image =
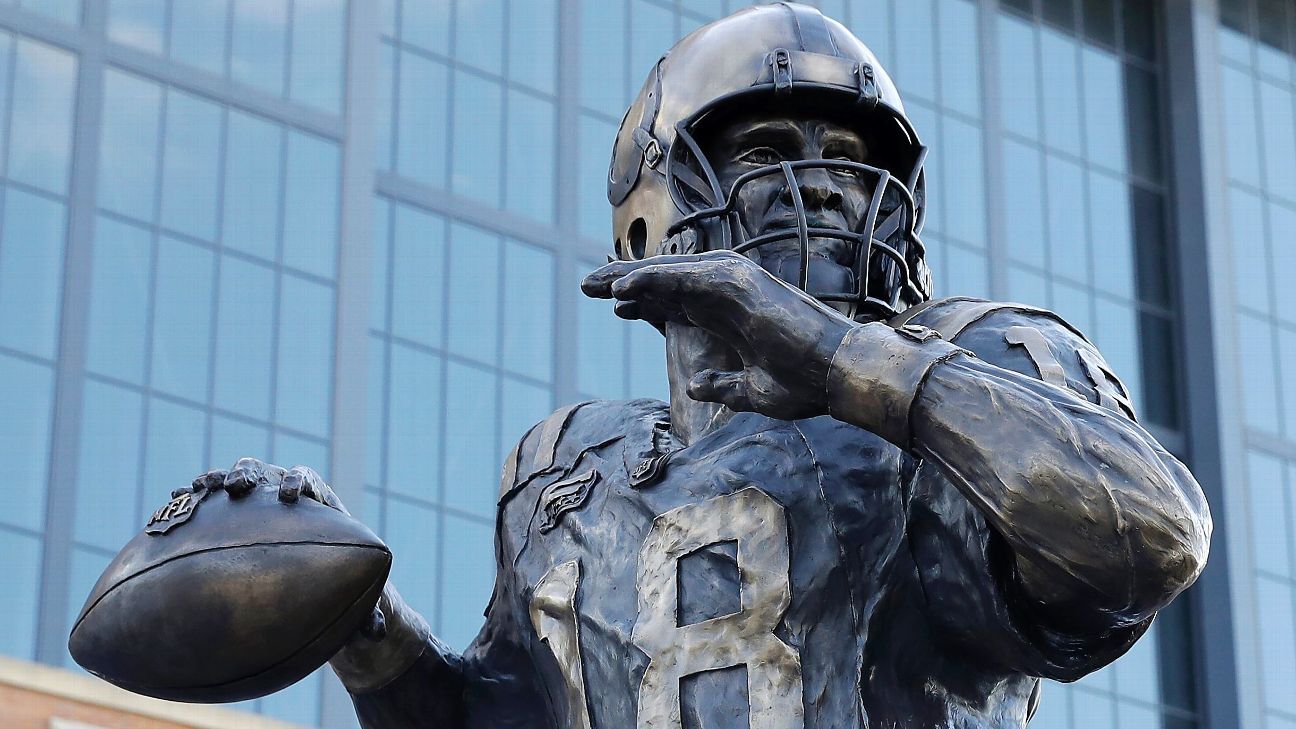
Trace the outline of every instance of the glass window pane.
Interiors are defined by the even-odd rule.
[[[448,347],[451,352],[475,359],[485,364],[494,365],[498,357],[500,278],[501,266],[500,241],[497,237],[473,227],[455,224],[451,226],[451,253],[448,287],[449,322],[448,327]]]
[[[158,54],[162,53],[164,46],[166,0],[108,0],[108,37],[114,41]]]
[[[96,199],[101,207],[148,222],[153,222],[161,103],[161,90],[159,86],[125,74],[109,71],[105,75],[104,101],[100,145],[100,168]]]
[[[1159,194],[1139,187],[1132,187],[1135,252],[1137,263],[1138,291],[1141,301],[1171,306],[1171,262],[1174,258],[1167,240],[1165,220],[1165,201]]]
[[[980,77],[981,65],[981,55],[978,38],[977,15],[979,11],[973,3],[955,0],[940,3],[940,20],[937,27],[940,39],[940,63],[941,101],[945,106],[974,117],[980,117],[981,97]]]
[[[143,398],[135,392],[87,379],[84,388],[76,501],[73,534],[76,541],[116,552],[143,526],[136,502],[140,480],[139,468],[141,428],[143,413]]]
[[[937,101],[935,64],[937,56],[934,37],[937,24],[935,19],[932,0],[907,0],[894,4],[894,20],[896,37],[904,40],[895,47],[895,67],[893,71],[897,85],[903,90],[906,97],[914,96],[933,102]]]
[[[221,260],[217,338],[215,358],[215,406],[257,419],[268,420],[270,416],[273,330],[274,274],[268,269],[224,255]]]
[[[330,480],[329,475],[330,465],[328,444],[316,440],[304,438],[283,432],[275,433],[273,458],[275,462],[287,468],[304,465],[316,470],[326,481]]]
[[[292,58],[290,98],[333,112],[340,111],[345,38],[345,18],[346,4],[344,0],[295,0],[293,8]]]
[[[496,486],[499,477],[496,374],[475,367],[451,362],[447,364],[446,422],[454,424],[445,431],[446,444],[445,505],[487,517],[493,516],[498,492]]]
[[[581,115],[579,129],[579,178],[578,182],[580,231],[584,234],[599,240],[609,240],[611,210],[607,196],[608,163],[617,130],[617,125],[589,115]]]
[[[503,89],[500,85],[465,72],[455,72],[454,137],[451,187],[457,192],[495,206],[501,205],[501,161]]]
[[[447,516],[445,520],[446,529],[445,542],[447,552],[443,579],[442,618],[438,635],[456,650],[464,650],[481,629],[483,609],[490,599],[496,570],[493,545],[493,531],[490,525],[470,521],[454,516]]]
[[[16,62],[14,68],[7,175],[11,178],[57,193],[66,192],[68,182],[71,145],[73,104],[75,89],[76,61],[72,54],[35,42],[20,40],[17,44]]]
[[[1269,311],[1270,274],[1264,226],[1264,208],[1259,197],[1234,187],[1230,189],[1229,202],[1229,224],[1232,231],[1235,283],[1234,287],[1239,304],[1260,311]]]
[[[1085,195],[1083,170],[1080,166],[1051,155],[1045,155],[1046,185],[1048,200],[1048,229],[1051,271],[1054,275],[1063,276],[1082,283],[1089,283],[1089,257],[1087,239],[1088,220],[1084,210]]]
[[[1090,40],[1112,46],[1116,46],[1116,31],[1115,2],[1111,0],[1083,0],[1082,9],[1086,37]]]
[[[394,139],[393,120],[395,116],[393,112],[396,49],[385,41],[380,48],[378,75],[372,93],[372,101],[375,116],[374,125],[377,137],[375,148],[376,157],[375,162],[377,169],[384,171],[394,170]]]
[[[1296,617],[1293,613],[1293,593],[1289,584],[1266,578],[1262,576],[1257,578],[1256,587],[1258,622],[1257,630],[1265,637],[1259,643],[1261,674],[1264,678],[1264,703],[1269,708],[1296,714],[1296,692],[1290,691],[1290,679],[1296,675]]]
[[[0,522],[36,531],[44,531],[47,470],[49,462],[53,397],[53,373],[50,368],[0,354],[0,402],[4,403],[5,418],[0,419],[0,458],[5,465],[6,487],[0,489]],[[12,561],[6,556],[6,564]]]
[[[1285,281],[1290,272],[1296,271],[1296,242],[1292,239],[1296,231],[1296,211],[1282,204],[1271,204],[1266,207],[1270,215],[1269,234],[1271,263],[1267,267],[1271,274],[1280,277]],[[1278,318],[1296,325],[1296,287],[1286,283],[1274,287],[1275,314]],[[1236,238],[1235,249],[1249,244],[1243,239]],[[1249,273],[1249,277],[1260,277],[1261,270],[1252,269]],[[1289,402],[1289,409],[1296,413],[1296,402]],[[1260,257],[1253,251],[1251,260]]]
[[[1124,43],[1126,51],[1147,60],[1155,60],[1157,56],[1157,21],[1155,10],[1156,3],[1144,0],[1132,1],[1121,2],[1124,34]]]
[[[514,3],[509,6],[509,75],[512,80],[547,93],[555,93],[557,69],[557,24],[558,4],[556,0],[530,0],[521,4]]]
[[[429,2],[425,0],[401,0],[399,27],[402,42],[419,46],[424,49],[445,53],[450,46],[450,16],[451,2]]]
[[[397,167],[402,174],[420,182],[438,187],[446,186],[448,121],[448,105],[443,102],[449,95],[449,70],[444,64],[424,59],[411,53],[400,53],[397,146]],[[464,105],[457,101],[456,107]]]
[[[164,148],[161,221],[163,226],[208,241],[214,241],[216,234],[216,211],[218,195],[218,174],[222,116],[220,106],[186,94],[168,91],[166,107],[166,143]]]
[[[944,195],[943,205],[946,210],[944,232],[949,236],[976,246],[984,245],[986,233],[984,174],[985,170],[982,152],[981,130],[977,127],[947,116],[942,122],[943,164],[945,174],[942,180]]]
[[[223,226],[223,245],[272,261],[277,257],[277,237],[280,194],[281,149],[283,133],[280,127],[256,117],[231,110],[229,114],[225,180]]]
[[[1132,306],[1116,303],[1104,298],[1096,298],[1094,304],[1097,326],[1092,332],[1093,339],[1114,372],[1120,379],[1130,393],[1136,412],[1144,411],[1141,380],[1136,377],[1140,372],[1140,341],[1137,312]]]
[[[581,59],[602,59],[601,63],[580,63],[580,98],[584,106],[619,118],[628,102],[629,92],[624,59],[627,50],[625,8],[624,3],[601,0],[581,0],[580,41]],[[635,69],[633,83],[639,84],[649,69]]]
[[[1035,38],[1035,29],[1033,25],[1008,15],[1001,15],[998,23],[999,49],[999,81],[1002,97],[1001,113],[1004,125],[1007,130],[1035,139],[1040,139],[1039,128],[1038,63],[1036,59]]]
[[[1008,300],[1039,306],[1047,308],[1049,299],[1048,292],[1048,281],[1039,273],[1016,266],[1010,266],[1008,274]]]
[[[1291,577],[1291,562],[1288,547],[1294,525],[1288,524],[1287,490],[1283,482],[1283,463],[1279,459],[1257,452],[1249,452],[1247,459],[1247,486],[1250,514],[1249,532],[1257,569],[1281,577]]]
[[[674,13],[647,0],[631,0],[627,3],[630,13],[629,56],[629,70],[630,82],[637,87],[650,73],[663,54],[677,40]],[[612,59],[617,58],[622,54],[618,53],[604,58]],[[611,112],[619,116],[624,109],[618,109]]]
[[[279,96],[284,94],[285,67],[285,49],[287,37],[288,0],[235,0],[233,24],[231,74],[234,80],[262,89]]]
[[[0,614],[5,615],[6,629],[0,632],[0,654],[28,660],[34,660],[37,616],[37,604],[40,593],[40,578],[42,547],[41,540],[0,528],[0,553],[5,555],[5,575],[0,592]],[[80,597],[74,593],[70,601],[77,601]]]
[[[1280,379],[1283,391],[1283,409],[1285,433],[1289,439],[1296,435],[1296,332],[1282,328],[1278,328],[1278,352],[1280,372]],[[1292,488],[1296,488],[1295,482]]]
[[[456,32],[455,45],[456,56],[463,63],[497,75],[503,75],[504,12],[505,2],[471,2],[457,4],[455,23]]]
[[[554,258],[552,254],[514,241],[507,241],[505,247],[503,291],[504,295],[502,343],[502,365],[511,371],[545,381],[552,380],[554,337]]]
[[[629,345],[628,395],[632,397],[650,397],[665,401],[669,401],[669,385],[666,372],[664,350],[664,337],[654,328],[646,323],[636,322],[629,325]]]
[[[64,204],[9,187],[4,193],[4,217],[0,235],[0,322],[0,344],[40,357],[53,358],[56,354],[63,269],[64,243],[66,225]]]
[[[502,383],[501,418],[501,447],[496,461],[502,464],[510,451],[519,442],[530,428],[540,422],[553,411],[553,392],[548,388],[540,387],[505,376]]]
[[[1293,94],[1289,88],[1282,88],[1262,81],[1259,85],[1260,93],[1260,108],[1264,150],[1264,166],[1268,185],[1267,192],[1296,203],[1296,119],[1293,115]]]
[[[553,104],[522,92],[510,91],[508,97],[507,156],[506,207],[544,222],[552,222],[554,216],[555,196],[555,171],[554,146],[546,141],[556,138],[556,116]]]
[[[283,239],[283,262],[287,265],[327,278],[333,278],[336,274],[340,204],[340,150],[336,144],[297,132],[289,132]]]
[[[1130,193],[1127,184],[1120,179],[1092,172],[1089,176],[1090,210],[1090,219],[1096,222],[1091,234],[1091,243],[1094,259],[1093,268],[1095,276],[1094,283],[1098,288],[1130,300],[1135,299],[1134,280],[1133,231],[1130,207]]]
[[[1162,127],[1158,81],[1155,74],[1127,62],[1124,67],[1125,97],[1128,125],[1128,139],[1132,140],[1128,147],[1133,173],[1147,180],[1156,181],[1162,179],[1162,161],[1160,140]]]
[[[389,256],[392,243],[391,239],[393,208],[392,204],[381,198],[375,198],[373,212],[374,229],[373,236],[370,299],[370,328],[390,332],[388,321],[388,303],[390,296],[389,274],[392,273],[389,264]]]
[[[1145,419],[1151,422],[1177,428],[1180,424],[1178,401],[1178,362],[1177,339],[1174,324],[1169,318],[1143,312],[1139,316],[1139,327],[1142,375],[1141,379],[1143,399],[1139,406]],[[1136,373],[1130,372],[1125,377],[1133,378]]]
[[[166,237],[160,240],[153,324],[152,356],[152,385],[156,389],[197,402],[207,402],[211,327],[212,291],[215,257],[212,251]]]
[[[182,0],[171,3],[171,30],[170,53],[172,58],[214,74],[224,75],[225,63],[226,32],[229,22],[229,0]]]
[[[579,295],[577,306],[577,364],[576,380],[577,388],[582,394],[590,397],[619,399],[625,397],[626,384],[625,337],[627,323],[616,317],[609,302]]]
[[[392,268],[392,330],[393,334],[434,347],[442,347],[445,287],[444,279],[446,257],[445,226],[444,219],[400,205],[396,205]]]
[[[96,222],[88,316],[86,353],[87,367],[90,371],[138,384],[144,384],[145,341],[147,334],[146,321],[149,298],[152,242],[150,234],[144,230],[100,216]]]
[[[408,604],[435,627],[439,615],[437,595],[440,578],[438,571],[438,538],[441,520],[435,509],[401,500],[389,499],[386,509],[386,520],[383,538],[395,556],[391,572],[391,581]]]
[[[81,0],[21,0],[20,4],[24,7],[68,24],[75,24],[79,22],[81,10]]]
[[[1095,330],[1092,312],[1092,294],[1090,289],[1080,287],[1063,282],[1055,281],[1053,287],[1052,309],[1062,316],[1080,331],[1092,334]]]
[[[142,505],[146,511],[158,508],[167,503],[173,490],[189,485],[194,478],[208,470],[203,462],[206,431],[206,415],[204,410],[177,404],[158,398],[151,398],[149,406],[144,472],[141,482],[143,493]]]
[[[1274,352],[1271,329],[1264,321],[1242,313],[1238,318],[1238,339],[1241,369],[1239,380],[1243,396],[1243,407],[1246,424],[1270,433],[1278,433],[1278,393],[1275,379]]]
[[[279,356],[276,396],[276,421],[293,429],[322,437],[328,436],[330,427],[334,318],[334,293],[332,288],[285,274],[282,280],[280,315]]]
[[[269,432],[267,428],[216,414],[212,420],[211,452],[209,468],[229,468],[242,457],[252,457],[268,462],[273,462],[269,448]]]
[[[1041,179],[1042,174],[1040,153],[1033,147],[1009,140],[1003,142],[1004,178],[1010,183],[1005,186],[1005,215],[1004,226],[1009,254],[1014,260],[1030,264],[1042,269],[1045,263],[1044,201],[1042,195],[1045,189]]]
[[[386,388],[388,376],[388,345],[379,336],[369,336],[369,350],[365,434],[366,438],[365,473],[366,485],[377,488],[384,483],[382,474],[387,456],[385,424],[387,417],[387,403]]]
[[[1223,98],[1221,105],[1224,116],[1224,136],[1226,145],[1228,173],[1231,179],[1237,180],[1258,188],[1261,186],[1260,173],[1260,154],[1258,144],[1259,136],[1256,125],[1259,116],[1255,100],[1254,82],[1250,76],[1226,64],[1220,67],[1221,78],[1220,82]]]
[[[1123,173],[1128,169],[1126,144],[1127,130],[1124,103],[1125,95],[1121,62],[1112,53],[1086,46],[1082,51],[1082,64],[1084,79],[1084,108],[1087,155],[1092,162]],[[1156,144],[1156,135],[1139,141],[1144,144]]]
[[[1080,100],[1076,45],[1070,36],[1050,29],[1044,29],[1040,32],[1044,123],[1045,136],[1050,146],[1078,156],[1082,154],[1080,144],[1082,139],[1081,128],[1082,110]]]
[[[987,297],[989,284],[988,263],[984,253],[973,251],[956,244],[950,244],[947,249],[945,270],[941,274],[948,282],[948,290],[958,295]]]
[[[443,361],[439,357],[400,345],[392,345],[391,350],[390,390],[394,395],[389,404],[387,452],[387,489],[429,501],[439,501],[442,398],[441,387]]]

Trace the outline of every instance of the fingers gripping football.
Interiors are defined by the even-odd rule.
[[[190,486],[174,490],[172,496],[204,490],[224,489],[232,498],[241,498],[259,486],[277,486],[279,501],[286,503],[295,503],[303,496],[349,515],[348,511],[340,499],[315,470],[309,467],[299,465],[289,469],[252,458],[241,458],[229,469],[214,469],[196,478]]]

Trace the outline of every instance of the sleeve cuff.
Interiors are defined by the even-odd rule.
[[[911,440],[910,411],[929,372],[936,364],[967,352],[943,340],[935,330],[910,323],[895,329],[881,322],[873,322],[850,328],[834,354],[829,368],[827,390],[829,414],[836,419],[862,427],[902,448],[909,449]]]
[[[358,694],[376,691],[405,673],[429,647],[438,645],[424,619],[405,604],[399,594],[388,584],[378,603],[385,619],[386,633],[380,640],[373,641],[361,636],[356,637],[330,660],[330,665],[349,693]]]

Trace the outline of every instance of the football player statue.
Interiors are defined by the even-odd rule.
[[[356,637],[332,661],[365,727],[752,729],[879,727],[1024,727],[1038,704],[1041,678],[1072,681],[1120,657],[1147,630],[1157,611],[1195,580],[1206,558],[1212,521],[1194,476],[1137,423],[1127,392],[1092,344],[1059,316],[1038,308],[958,297],[933,301],[920,231],[926,207],[922,146],[894,86],[872,53],[845,28],[807,6],[782,3],[749,8],[692,32],[657,62],[618,131],[609,174],[617,260],[589,274],[581,286],[588,296],[614,300],[617,316],[649,322],[664,333],[671,400],[597,401],[563,407],[524,435],[502,468],[495,543],[498,572],[484,627],[463,656],[442,644],[390,586],[378,605],[385,628]],[[299,469],[284,488],[337,504],[317,476]],[[283,470],[246,460],[224,477],[232,483]]]

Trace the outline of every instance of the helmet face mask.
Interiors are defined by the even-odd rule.
[[[696,132],[695,119],[678,124],[675,143],[664,170],[668,192],[683,216],[666,229],[663,253],[732,250],[761,261],[772,249],[786,255],[789,242],[796,242],[797,273],[780,277],[852,318],[872,319],[887,318],[927,298],[914,284],[907,253],[922,249],[916,233],[918,211],[908,187],[888,169],[842,158],[823,159],[815,155],[755,167],[725,180],[706,151],[712,146]],[[842,215],[844,227],[824,225],[819,202],[806,202],[802,193],[815,175],[819,181],[830,175],[834,198],[853,198],[856,213]],[[790,204],[791,221],[784,218],[774,230],[762,230],[758,212],[743,203],[750,190],[759,185],[775,191]],[[849,276],[816,289],[812,284],[811,267],[812,254],[822,254],[824,241],[841,241],[828,247],[848,253],[839,262],[849,270]],[[775,116],[770,109],[748,117]],[[740,116],[736,127],[745,127]],[[816,120],[814,113],[801,115]]]
[[[782,3],[751,7],[703,27],[681,40],[657,63],[619,128],[607,179],[618,258],[635,259],[658,254],[731,249],[767,264],[778,256],[776,275],[851,317],[870,320],[889,317],[930,297],[930,279],[920,238],[925,208],[923,165],[926,152],[907,118],[895,87],[872,53],[848,30],[808,6]],[[814,152],[780,155],[777,164],[749,165],[736,178],[720,159],[710,159],[709,135],[744,112],[749,119],[780,118],[791,117],[837,123],[866,139],[866,159],[822,159]],[[831,176],[851,187],[850,219],[841,227],[826,227],[800,192],[811,180]],[[788,219],[763,230],[744,198],[775,187],[784,192]],[[829,250],[837,265],[827,278],[815,255],[826,258]],[[788,263],[794,252],[799,266]]]

